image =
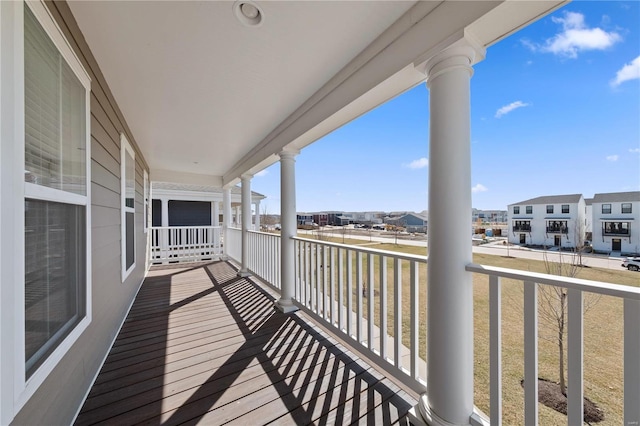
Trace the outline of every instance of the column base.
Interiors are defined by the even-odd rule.
[[[281,299],[274,303],[274,308],[285,314],[291,313],[296,311],[300,309],[296,306],[290,301],[284,301]]]
[[[248,277],[252,275],[249,271],[241,271],[243,270],[237,272],[237,274],[238,277],[244,278]]]
[[[426,394],[422,394],[417,404],[409,412],[407,416],[411,424],[415,426],[456,426],[456,425],[438,417],[429,407]],[[460,426],[467,426],[471,425],[471,418],[469,421],[463,425],[457,425]]]

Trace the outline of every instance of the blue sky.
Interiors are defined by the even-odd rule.
[[[475,72],[471,82],[471,121],[473,207],[481,209],[505,209],[508,204],[539,196],[579,193],[591,198],[594,193],[640,190],[640,1],[575,1],[488,49],[486,59],[474,66]],[[348,211],[419,211],[427,209],[428,167],[428,89],[421,84],[305,148],[297,158],[296,168],[297,211],[343,210]],[[252,189],[267,196],[260,208],[276,214],[280,211],[279,165],[275,164],[252,179]]]

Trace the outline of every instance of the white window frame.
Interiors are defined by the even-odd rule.
[[[135,180],[136,176],[135,167],[136,162],[135,157],[135,152],[123,132],[120,134],[121,154],[121,162],[120,166],[121,176],[121,253],[122,279],[123,284],[129,275],[136,267],[137,260],[136,257],[136,228],[135,224],[136,220],[135,215]],[[134,261],[128,269],[126,267],[127,246],[126,235],[126,213],[133,213],[134,221],[134,237],[133,251]],[[133,188],[134,192],[134,198],[133,207],[126,206],[126,157],[127,152],[133,158],[134,174],[133,176],[134,182]]]
[[[0,424],[9,423],[45,380],[90,324],[92,319],[91,246],[91,180],[90,105],[91,79],[46,6],[40,1],[26,2],[37,20],[85,89],[85,101],[86,195],[79,195],[24,182],[25,151],[24,72],[24,2],[0,2],[0,26],[3,49],[0,53],[0,63],[5,74],[0,73],[1,86],[4,90],[3,95],[1,151],[5,154],[0,159],[3,179],[1,183],[0,204],[2,211],[2,295],[0,305],[3,317],[12,319],[1,324],[0,335],[2,357],[0,363]],[[26,198],[85,206],[86,269],[84,310],[86,314],[34,372],[26,380],[25,347],[25,206]]]

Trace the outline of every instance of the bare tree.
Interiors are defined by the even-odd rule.
[[[558,348],[558,369],[560,390],[566,397],[565,367],[564,362],[565,347],[564,343],[568,320],[567,317],[567,289],[561,287],[545,285],[539,285],[539,311],[538,313],[541,324],[551,331],[547,334],[541,334],[540,337],[544,339],[557,344]],[[544,266],[547,274],[556,275],[574,278],[579,274],[582,266],[574,261],[567,262],[560,250],[557,262],[551,261],[546,250],[543,253]],[[589,293],[584,296],[584,314],[599,301],[600,295]]]

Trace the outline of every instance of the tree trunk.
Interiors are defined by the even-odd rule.
[[[566,293],[563,291],[561,294],[561,319],[559,323],[558,334],[559,346],[559,372],[560,390],[563,395],[567,396],[566,387],[565,377],[564,370],[564,335],[565,317],[566,297]]]

